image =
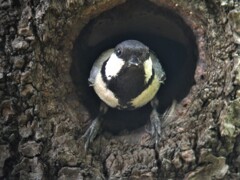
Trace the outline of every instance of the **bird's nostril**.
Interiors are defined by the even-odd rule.
[[[138,66],[140,63],[139,59],[137,57],[133,57],[128,61],[128,65],[131,66],[131,65]]]

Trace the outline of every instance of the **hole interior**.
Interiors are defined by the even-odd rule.
[[[131,0],[103,13],[89,22],[80,33],[74,44],[72,55],[73,60],[70,71],[71,76],[79,94],[80,100],[88,109],[94,118],[97,114],[100,101],[92,88],[88,86],[88,80],[89,73],[94,62],[101,53],[106,50],[115,46],[122,41],[129,39],[135,39],[140,41],[147,45],[152,50],[156,53],[166,73],[167,79],[164,84],[160,89],[157,95],[160,103],[159,108],[160,113],[164,111],[171,103],[175,99],[179,101],[185,97],[194,83],[194,74],[198,57],[198,51],[195,37],[191,29],[178,14],[169,9],[164,8],[147,1],[142,0],[136,1]],[[110,109],[105,118],[104,129],[116,133],[124,129],[133,129],[144,125],[149,119],[149,115],[151,108],[147,105],[142,108],[132,111],[121,111],[114,109]]]

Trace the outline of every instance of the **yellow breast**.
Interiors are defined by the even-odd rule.
[[[136,107],[136,108],[144,106],[146,104],[153,99],[159,89],[160,86],[160,82],[156,75],[155,75],[152,83],[138,96],[131,101],[132,106]]]

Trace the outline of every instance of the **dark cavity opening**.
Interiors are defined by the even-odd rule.
[[[195,36],[192,31],[178,14],[169,9],[157,6],[150,2],[143,0],[134,1],[130,0],[125,3],[103,13],[89,22],[81,32],[79,36],[76,40],[73,48],[72,55],[73,60],[70,72],[73,81],[77,88],[80,100],[89,110],[93,118],[97,115],[100,101],[92,88],[88,86],[88,78],[90,70],[94,62],[101,53],[106,50],[114,47],[120,42],[129,39],[135,39],[141,41],[156,53],[166,73],[167,79],[164,84],[160,89],[157,95],[160,103],[158,111],[162,113],[171,103],[175,99],[179,101],[185,97],[194,83],[194,74],[198,57],[198,53]],[[110,109],[105,118],[104,129],[116,133],[124,129],[135,129],[145,124],[149,119],[149,114],[151,110],[150,104],[144,107],[133,111],[122,111]]]

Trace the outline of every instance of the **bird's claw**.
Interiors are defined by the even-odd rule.
[[[151,128],[150,133],[153,138],[154,136],[155,144],[158,147],[160,141],[161,129],[161,123],[158,112],[157,113],[156,109],[152,109],[154,110],[151,113],[150,118],[151,124]]]
[[[166,121],[171,121],[169,120],[173,119],[175,109],[176,105],[176,101],[174,100],[171,106],[166,110],[162,116],[161,117],[157,111],[158,101],[159,100],[153,99],[155,100],[152,100],[151,104],[153,108],[153,109],[150,115],[151,126],[151,130],[147,130],[148,133],[151,134],[152,137],[155,138],[155,146],[158,148],[161,137],[161,129],[163,125],[163,123],[166,123]]]
[[[90,126],[87,130],[82,137],[85,143],[84,148],[86,152],[89,146],[93,141],[99,132],[101,128],[101,120],[99,118],[95,118],[97,119],[93,120],[92,124]]]
[[[99,132],[100,132],[102,123],[103,121],[103,116],[108,110],[108,106],[104,103],[103,102],[100,104],[99,111],[99,115],[95,118],[90,126],[82,137],[85,143],[84,148],[86,152],[89,146],[93,141]]]

